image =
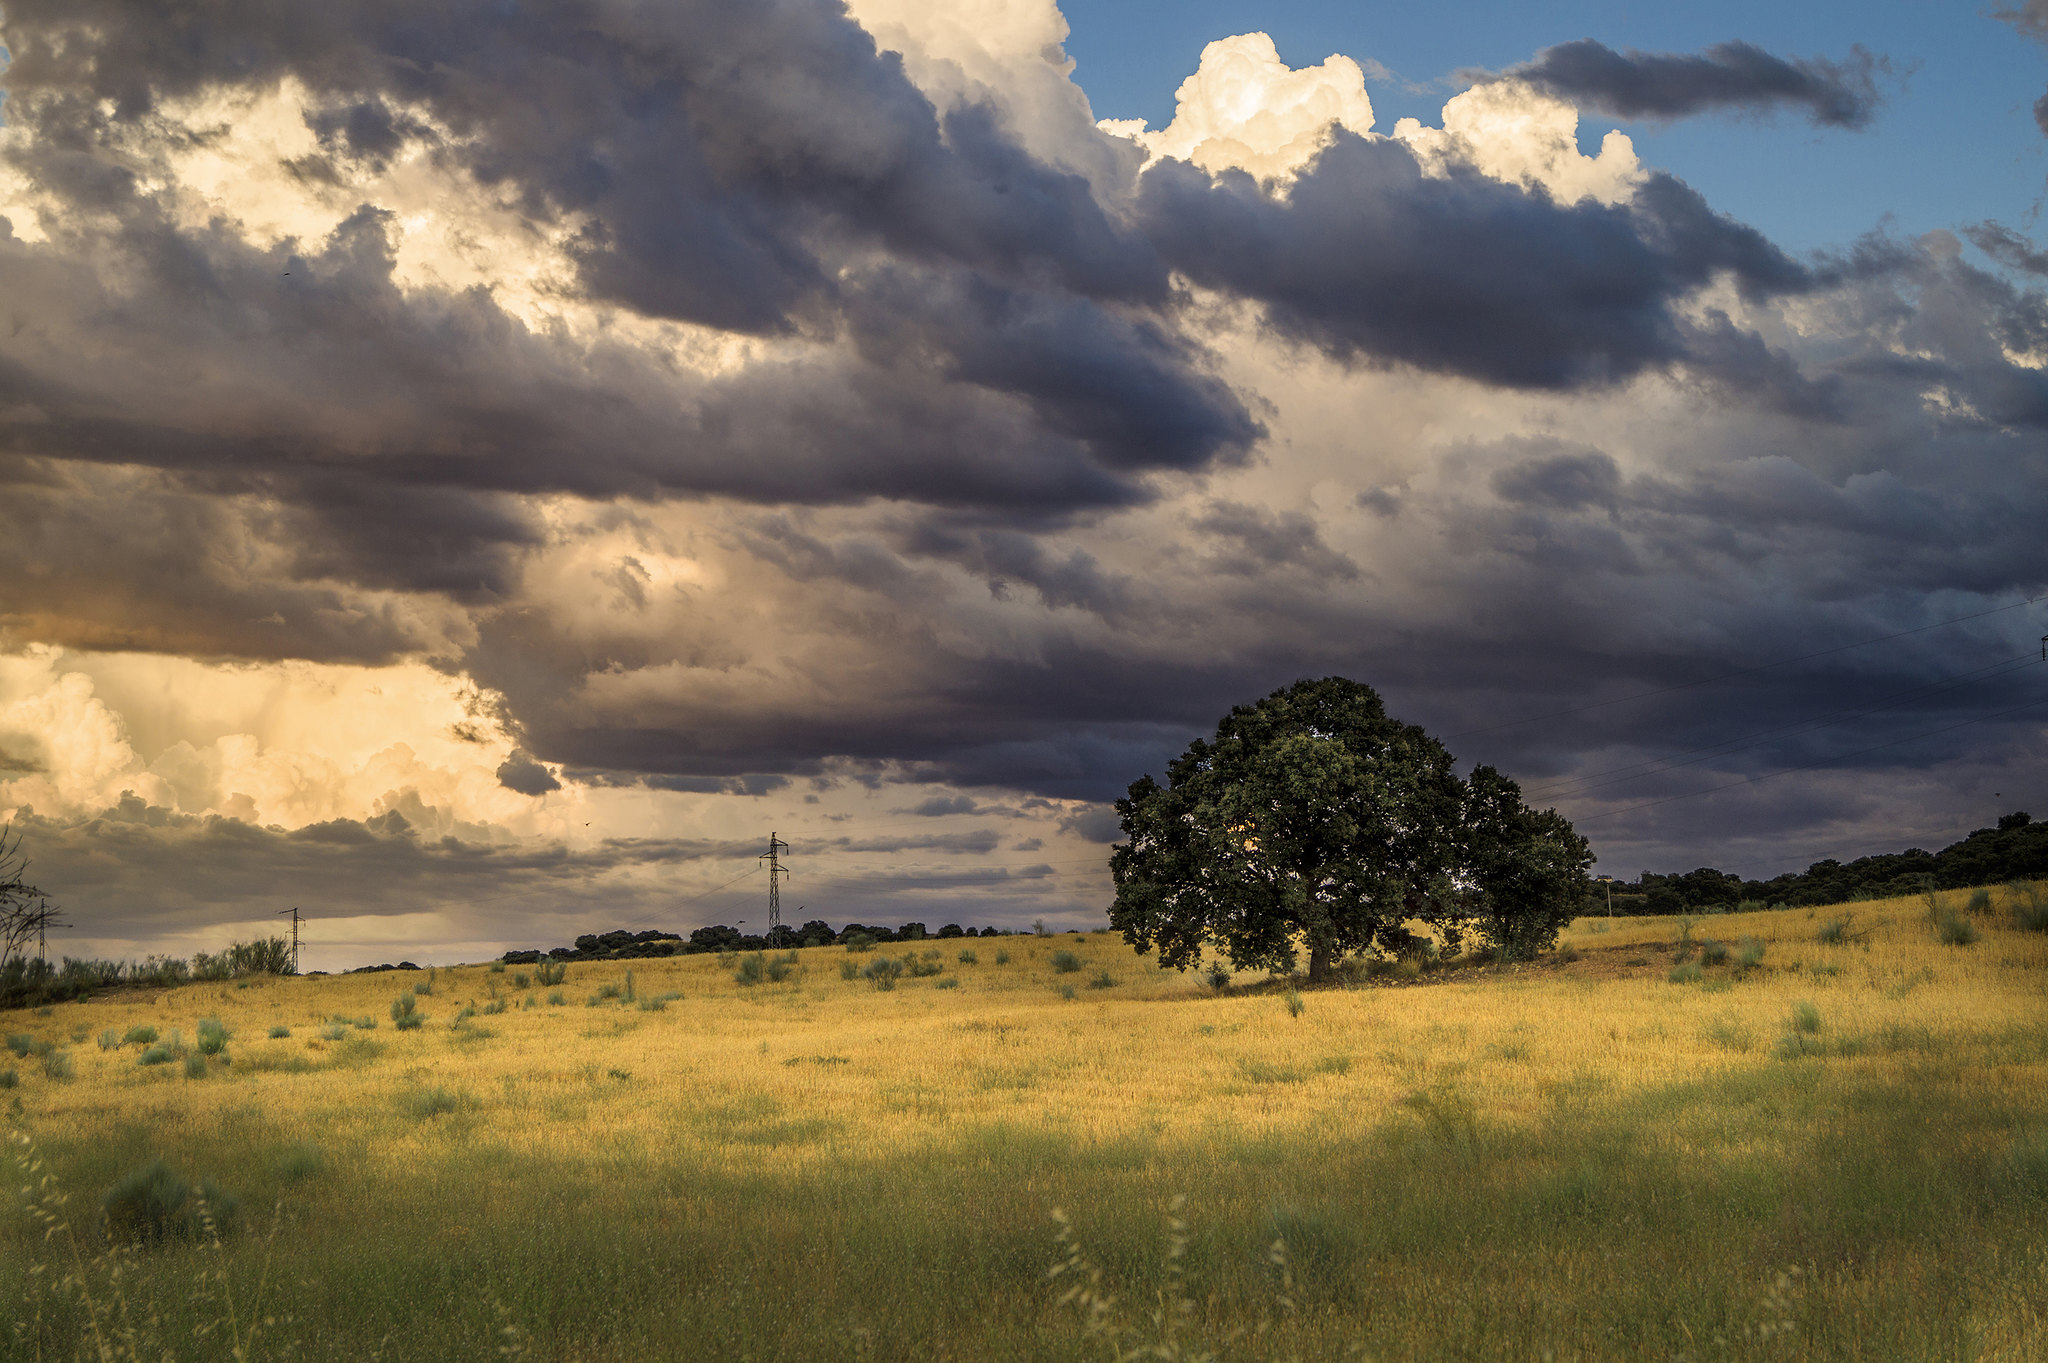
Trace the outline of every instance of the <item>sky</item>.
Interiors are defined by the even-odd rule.
[[[1380,5],[857,0],[234,1],[204,14],[132,0],[0,0],[0,702],[0,812],[68,921],[52,951],[119,956],[211,950],[305,911],[308,968],[479,958],[612,928],[764,927],[768,836],[790,843],[786,921],[1091,926],[1104,921],[1114,798],[1240,704],[1306,676],[1341,674],[1574,820],[1611,875],[1712,865],[1753,875],[1955,838],[2015,807],[2046,813],[2048,265],[2037,220],[2048,175],[2048,5]]]

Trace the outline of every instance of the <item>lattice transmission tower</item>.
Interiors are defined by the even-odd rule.
[[[779,878],[789,870],[781,864],[779,853],[789,851],[789,845],[771,831],[769,850],[758,859],[767,863],[768,873],[768,915],[767,934],[771,935],[781,924],[779,900]]]

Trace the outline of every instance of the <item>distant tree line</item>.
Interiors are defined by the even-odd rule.
[[[1007,935],[993,926],[976,929],[949,923],[931,932],[923,922],[908,922],[895,927],[850,923],[838,930],[822,920],[811,920],[799,926],[778,925],[765,934],[744,934],[736,927],[720,924],[693,929],[687,936],[652,929],[638,932],[619,930],[577,936],[572,947],[508,950],[501,959],[510,964],[530,964],[545,958],[567,961],[630,959],[734,951],[775,951],[843,943],[857,939],[877,944],[935,939]]]
[[[1914,894],[1929,888],[1963,888],[2009,881],[2048,878],[2048,823],[2035,822],[2027,812],[2015,811],[1935,853],[1916,848],[1843,862],[1832,859],[1817,861],[1803,872],[1788,873],[1766,880],[1750,880],[1706,866],[1686,873],[1661,874],[1644,871],[1634,883],[1616,881],[1612,887],[1616,914],[1662,914],[1729,911],[1746,902],[1766,905],[1817,906]],[[1592,905],[1596,912],[1604,902],[1596,896]]]
[[[166,989],[189,983],[219,981],[256,974],[294,975],[289,943],[281,936],[234,943],[218,953],[199,952],[189,959],[152,955],[140,962],[65,957],[55,965],[33,957],[17,955],[0,964],[0,1008],[15,1008],[88,998],[97,992],[120,987]]]

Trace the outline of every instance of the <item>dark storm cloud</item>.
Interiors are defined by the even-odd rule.
[[[979,805],[972,797],[962,794],[956,794],[931,796],[913,807],[902,812],[924,817],[940,817],[959,814],[971,814],[978,811]]]
[[[903,836],[856,838],[813,839],[808,849],[813,851],[870,852],[892,853],[918,850],[984,855],[994,850],[1001,842],[1001,835],[991,829],[984,828],[954,833],[922,834]]]
[[[1822,59],[1785,60],[1741,40],[1719,43],[1698,54],[1620,53],[1588,37],[1543,49],[1529,62],[1500,73],[1504,77],[1522,80],[1562,99],[1600,109],[1623,118],[1672,119],[1727,109],[1758,112],[1800,108],[1815,124],[1855,129],[1868,126],[1883,103],[1875,78],[1891,73],[1889,61],[1856,47],[1843,63]]]
[[[879,497],[1006,508],[1125,504],[1146,497],[1145,474],[1239,458],[1261,429],[1167,318],[1166,266],[1147,242],[1108,216],[1087,181],[1032,159],[979,107],[939,114],[844,13],[824,3],[554,6],[535,11],[480,4],[237,5],[190,25],[174,7],[27,2],[5,8],[8,104],[18,169],[70,209],[50,247],[0,240],[12,317],[48,319],[0,354],[0,447],[47,457],[156,465],[188,479],[256,486],[299,516],[300,572],[456,595],[500,589],[507,554],[531,542],[531,528],[489,495],[559,490],[591,497],[701,495],[825,503]],[[308,116],[333,161],[375,163],[420,140],[544,228],[582,222],[575,252],[584,292],[646,314],[793,340],[798,349],[716,380],[696,379],[637,349],[527,332],[481,293],[403,292],[392,282],[391,215],[366,206],[326,240],[255,249],[228,232],[182,230],[150,194],[134,166],[191,135],[165,121],[164,102],[221,85],[256,90],[290,74],[325,102]]]
[[[35,244],[0,230],[0,479],[15,517],[0,547],[0,625],[19,638],[227,657],[440,658],[499,692],[530,756],[507,764],[515,790],[568,781],[768,798],[796,777],[934,781],[1103,801],[1242,701],[1304,676],[1343,672],[1381,685],[1400,714],[1451,734],[1925,623],[2048,581],[2042,541],[2048,301],[1927,241],[1866,244],[1839,261],[1795,262],[1669,175],[1650,174],[1626,204],[1572,203],[1454,166],[1426,175],[1404,143],[1339,134],[1285,193],[1104,141],[1097,183],[1030,156],[992,108],[937,109],[840,9],[821,0],[520,6],[489,0],[224,0],[203,14],[167,1],[5,0],[11,166],[58,206]],[[591,339],[515,320],[489,292],[399,283],[392,211],[367,203],[324,239],[254,245],[226,223],[200,225],[157,192],[166,153],[216,135],[175,121],[172,103],[220,88],[262,93],[288,78],[310,92],[317,149],[290,172],[336,191],[419,150],[537,235],[571,242],[558,296],[759,339],[754,359],[702,373],[617,328]],[[581,860],[340,823],[305,834],[107,818],[93,832],[46,831],[87,878],[134,848],[238,904],[285,876],[342,888],[345,867],[453,900],[541,884],[568,898],[626,866],[689,866],[727,853],[697,844],[614,846]],[[1486,420],[1573,436],[1413,449],[1413,470],[1336,435],[1316,498],[1362,524],[1257,504],[1308,447],[1265,438],[1276,408],[1218,378],[1209,296],[1350,369],[1404,369],[1418,393],[1446,374]],[[600,502],[703,500],[731,590],[777,618],[697,624],[717,603],[707,590],[672,628],[627,627],[518,593],[557,531],[532,498],[557,491]],[[1744,47],[1651,58],[1568,44],[1520,72],[1663,117],[1703,108],[1800,108],[1826,124],[1868,120],[1877,64],[1784,63]],[[1738,695],[1601,712],[1453,742],[1463,755],[1557,776],[1604,746],[1635,754],[1878,692],[1822,668]],[[1620,386],[1674,375],[1689,406],[1611,445],[1580,428],[1627,425]],[[780,650],[788,627],[800,695],[755,694],[721,628]],[[646,669],[706,689],[604,708],[584,686]],[[648,575],[619,560],[592,572],[625,613],[654,608]],[[1971,238],[2012,271],[2037,271],[2038,252],[2002,227]],[[1716,796],[1718,827],[1803,807],[1780,793],[1767,805]],[[1939,674],[1911,649],[1869,670],[1885,686]],[[1670,811],[1607,825],[1670,840]],[[1978,771],[2014,733],[1972,730]],[[923,848],[978,856],[995,844],[974,833]],[[1169,494],[1186,499],[1148,528],[1132,510]],[[951,887],[1040,881],[992,867]],[[1952,712],[1917,700],[1898,713],[1925,726]],[[1107,837],[1099,808],[1068,831]],[[610,888],[623,912],[652,891]],[[881,659],[855,674],[833,652]],[[1787,742],[1769,761],[1823,752]]]
[[[1598,450],[1544,454],[1498,469],[1492,476],[1493,489],[1508,502],[1575,510],[1593,506],[1614,506],[1620,486],[1620,477],[1613,458]]]
[[[1289,565],[1322,579],[1352,581],[1361,576],[1354,562],[1325,545],[1315,520],[1301,512],[1275,512],[1242,503],[1215,500],[1194,522],[1195,528],[1210,535],[1226,546],[1216,557],[1219,571],[1246,577]]]
[[[1765,297],[1807,289],[1811,277],[1755,231],[1712,212],[1693,190],[1668,175],[1652,174],[1627,206],[1608,207],[1589,200],[1570,205],[1462,169],[1428,177],[1404,144],[1339,133],[1283,201],[1238,171],[1213,177],[1185,163],[1169,162],[1148,170],[1140,189],[1141,212],[1165,256],[1194,279],[1262,303],[1273,327],[1349,362],[1400,362],[1507,386],[1558,389],[1610,382],[1695,357],[1671,309],[1675,300],[1725,272],[1748,296]]]
[[[2000,264],[2030,275],[2048,275],[2048,253],[2037,248],[2029,239],[2001,224],[1986,222],[1961,229],[1970,242]]]
[[[521,794],[537,797],[561,788],[561,783],[548,768],[523,751],[516,751],[496,769],[497,779],[502,786]]]

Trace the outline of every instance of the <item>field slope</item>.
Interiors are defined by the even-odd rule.
[[[630,964],[573,966],[561,986],[479,966],[439,970],[402,1031],[392,1005],[425,972],[204,984],[0,1016],[19,1058],[0,1060],[1,1098],[31,1174],[0,1235],[0,1300],[18,1302],[0,1356],[69,1358],[128,1321],[139,1355],[226,1358],[236,1328],[260,1357],[365,1358],[1099,1358],[1176,1333],[1192,1356],[1341,1358],[2042,1359],[2048,1346],[2048,936],[2018,926],[2018,888],[1948,895],[1949,945],[1921,899],[1702,919],[1665,919],[1579,920],[1556,955],[1522,967],[1391,973],[1316,992],[1244,977],[1224,993],[1138,958],[1109,934],[804,950],[780,981],[738,982],[743,962],[700,956]],[[196,1204],[180,1204],[160,1241],[109,1260],[100,1247],[105,1194],[155,1159],[177,1180],[239,1199],[238,1227],[217,1244],[182,1234]],[[859,972],[909,952],[921,970],[882,990]],[[1104,1306],[1060,1298],[1096,1267]],[[1076,1244],[1085,1262],[1048,1281]]]

